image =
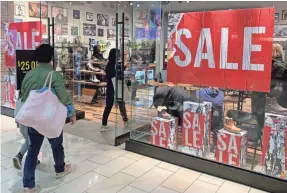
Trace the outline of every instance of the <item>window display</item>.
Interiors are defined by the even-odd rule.
[[[106,67],[110,50],[116,48],[120,50],[117,63],[119,82],[114,80],[115,94],[128,95],[129,100],[121,99],[126,107],[125,115],[131,122],[123,123],[117,101],[111,111],[108,122],[116,129],[108,131],[114,135],[112,144],[116,144],[114,138],[123,134],[129,134],[131,139],[156,147],[165,148],[172,152],[179,152],[190,157],[197,157],[201,160],[210,160],[217,164],[241,168],[271,177],[287,180],[287,85],[286,38],[285,29],[287,20],[277,15],[283,14],[285,4],[278,3],[252,2],[240,5],[233,2],[227,2],[214,4],[207,2],[141,2],[131,4],[127,2],[111,2],[111,6],[103,7],[101,2],[50,2],[9,2],[15,12],[5,16],[4,34],[2,76],[2,89],[1,105],[13,109],[18,96],[15,54],[16,49],[33,49],[43,42],[54,44],[55,51],[53,64],[56,71],[61,71],[66,82],[66,86],[73,97],[76,109],[85,111],[85,118],[98,124],[101,120],[105,108],[107,93]],[[55,17],[54,34],[47,22],[53,16]],[[120,24],[123,17],[126,25]],[[125,67],[124,71],[119,67]]]
[[[156,68],[154,80],[148,79],[148,85],[155,87],[150,92],[152,105],[145,111],[151,119],[139,126],[134,125],[135,129],[131,130],[131,139],[145,143],[220,163],[249,170],[287,181],[287,162],[286,158],[287,142],[287,65],[284,59],[285,55],[284,48],[278,42],[287,40],[273,40],[274,36],[278,36],[274,20],[277,7],[263,6],[259,8],[230,9],[210,11],[185,11],[181,13],[179,9],[187,10],[188,4],[183,3],[179,4],[172,3],[175,7],[176,13],[172,13],[173,6],[163,7],[168,13],[164,19],[168,21],[166,26],[161,26],[160,37],[165,39],[158,49],[165,50],[167,44],[166,53]],[[149,37],[140,35],[140,28],[145,25],[145,32],[150,29],[142,15],[157,7],[147,5],[134,8],[134,42],[141,42]],[[134,61],[138,60],[139,48],[132,51]],[[163,80],[162,75],[164,67],[163,61],[167,62],[166,68],[167,78]],[[135,112],[132,116],[136,119],[139,115]],[[278,17],[278,24],[284,26]]]

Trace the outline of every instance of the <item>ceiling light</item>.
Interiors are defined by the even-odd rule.
[[[72,3],[73,2],[70,2],[70,6]]]
[[[137,7],[139,7],[139,4],[137,4]]]
[[[132,2],[130,2],[130,5],[132,5]]]

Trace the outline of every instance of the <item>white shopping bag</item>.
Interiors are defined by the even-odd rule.
[[[67,108],[60,102],[58,98],[51,90],[53,72],[50,72],[47,77],[45,82],[43,88],[47,87],[48,80],[50,79],[49,86],[47,90],[41,93],[36,90],[31,90],[27,99],[17,114],[15,118],[18,123],[26,126],[31,127],[38,131],[42,135],[49,138],[54,138],[59,137],[64,127],[67,115]]]

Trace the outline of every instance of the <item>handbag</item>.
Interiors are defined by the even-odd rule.
[[[33,128],[41,134],[46,137],[50,138],[54,138],[59,137],[62,132],[67,116],[67,108],[60,102],[58,98],[51,90],[53,71],[48,74],[48,75],[42,88],[46,88],[49,80],[49,85],[48,89],[41,93],[37,90],[31,90],[27,99],[23,105],[20,109],[15,118],[18,123]]]
[[[122,84],[124,84],[124,92],[123,101],[127,101],[131,100],[131,99],[130,95],[131,96],[128,88],[124,81],[120,80],[118,80],[118,84],[116,87],[116,78],[114,78],[116,77],[112,78],[112,82],[115,90],[117,87],[118,91],[118,94],[117,92],[118,96],[115,98],[122,98]]]

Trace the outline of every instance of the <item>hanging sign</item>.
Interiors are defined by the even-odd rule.
[[[178,14],[174,14],[174,18],[169,18],[169,37],[168,35],[169,58],[167,68],[167,78],[169,82],[189,84],[200,86],[211,86],[230,89],[256,91],[269,92],[270,88],[272,55],[272,46],[274,27],[274,8],[259,8],[255,9],[225,10],[221,11],[195,12]]]
[[[17,86],[17,90],[20,90],[21,88],[22,82],[26,74],[26,73],[35,68],[38,66],[38,62],[36,61],[35,54],[35,50],[16,50],[16,76]]]
[[[5,39],[4,43],[5,55],[5,63],[6,67],[16,67],[16,50],[34,50],[40,45],[42,41],[41,32],[41,23],[42,22],[39,21],[35,22],[27,22],[13,23],[9,23],[5,25]]]

